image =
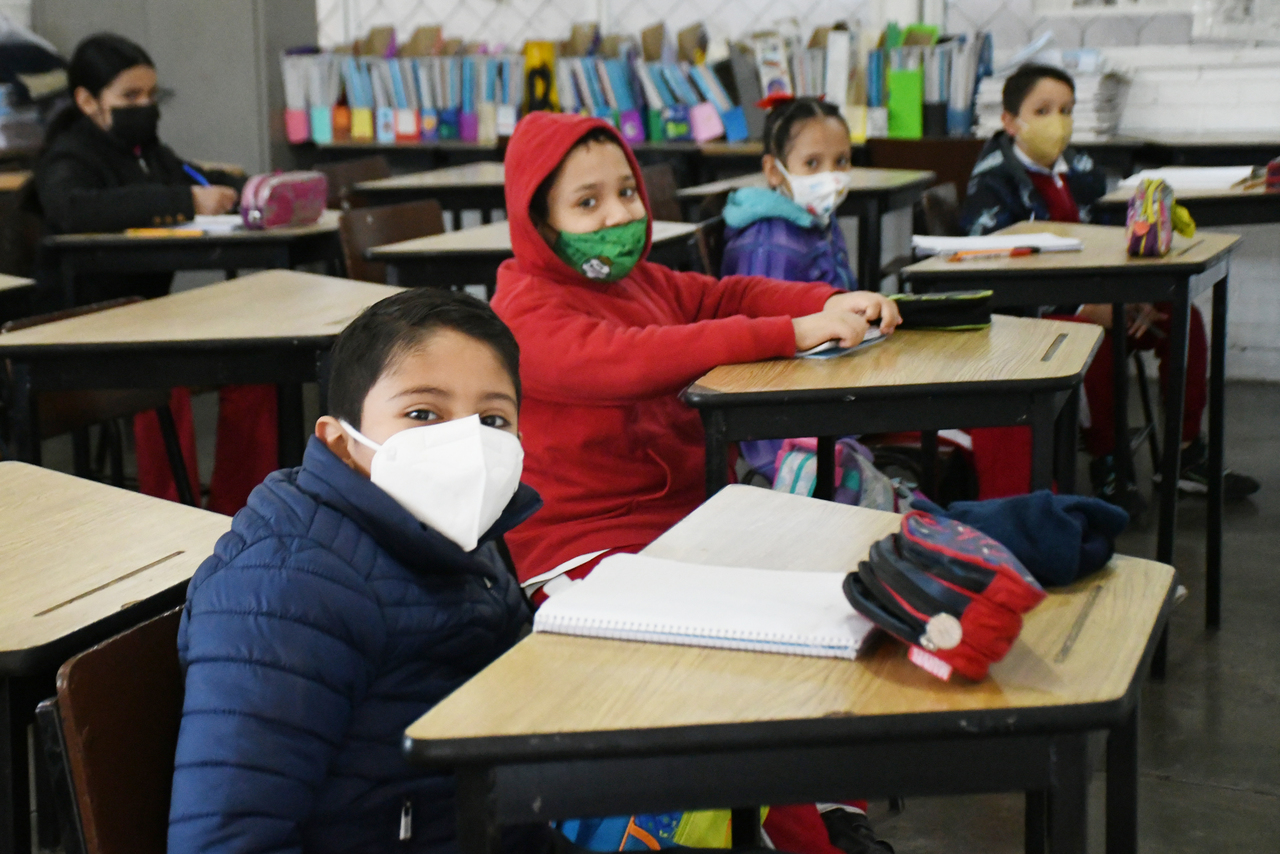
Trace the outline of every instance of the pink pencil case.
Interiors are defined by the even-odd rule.
[[[326,207],[328,184],[325,174],[315,171],[291,171],[270,173],[253,176],[246,183],[241,194],[240,208],[245,227],[252,229],[267,229],[308,225],[317,222]]]

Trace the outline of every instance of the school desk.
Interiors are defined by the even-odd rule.
[[[499,222],[474,228],[463,229],[372,248],[367,254],[369,259],[387,263],[387,283],[409,287],[456,287],[471,284],[484,284],[490,296],[494,293],[498,265],[513,255],[508,222]],[[690,256],[689,241],[697,231],[694,224],[654,221],[653,237],[649,260],[674,266],[685,262]]]
[[[504,187],[505,169],[503,163],[487,162],[476,162],[357,183],[353,189],[368,199],[372,204],[383,205],[431,199],[436,199],[444,210],[453,212],[455,228],[459,224],[462,211],[480,209],[483,224],[492,223],[492,211],[505,209]]]
[[[1209,480],[1206,555],[1206,624],[1213,628],[1220,624],[1221,550],[1224,390],[1228,276],[1230,255],[1240,237],[1228,234],[1200,233],[1191,239],[1175,237],[1171,252],[1163,258],[1129,258],[1123,227],[1041,222],[1020,223],[998,233],[1050,232],[1081,239],[1083,251],[1046,253],[1018,258],[993,258],[954,262],[936,256],[903,269],[902,280],[915,292],[978,289],[992,289],[994,306],[1052,306],[1111,302],[1116,317],[1123,317],[1125,303],[1158,302],[1171,304],[1168,392],[1165,396],[1157,560],[1172,563],[1177,501],[1177,481],[1184,401],[1190,300],[1211,287],[1213,299],[1208,398],[1208,450]],[[1113,335],[1116,401],[1129,399],[1125,335]],[[1125,406],[1116,406],[1115,447],[1122,452],[1130,446]]]
[[[232,276],[236,270],[289,268],[323,261],[331,274],[340,271],[342,254],[338,230],[339,211],[325,211],[318,223],[309,226],[254,231],[245,229],[220,234],[141,236],[119,233],[55,235],[45,238],[43,245],[50,264],[58,269],[66,306],[74,305],[77,297],[76,280],[78,275],[97,273],[128,273],[173,272],[184,270],[225,270]],[[182,224],[158,223],[180,229]]]
[[[1026,617],[1020,640],[982,683],[944,683],[907,661],[903,644],[884,638],[854,661],[542,634],[529,636],[414,723],[406,732],[405,749],[411,761],[456,772],[459,842],[464,854],[497,854],[499,824],[689,809],[735,808],[734,843],[751,844],[758,835],[758,805],[874,797],[1026,791],[1027,851],[1043,851],[1046,838],[1054,854],[1085,851],[1089,768],[1085,739],[1091,731],[1107,731],[1107,852],[1129,854],[1137,849],[1137,722],[1139,687],[1174,591],[1171,567],[1118,555],[1105,569],[1073,586],[1056,590]],[[846,573],[855,570],[873,542],[899,528],[900,516],[751,487],[731,485],[643,550],[648,555],[705,564]]]
[[[882,217],[891,211],[911,208],[935,179],[935,173],[928,171],[854,167],[850,172],[849,193],[837,212],[842,216],[856,216],[858,220],[857,274],[860,287],[878,291],[881,278]],[[757,171],[751,174],[678,190],[677,197],[683,205],[697,204],[710,197],[730,192],[743,187],[766,187],[763,173]]]
[[[1248,190],[1229,188],[1201,189],[1175,192],[1176,201],[1186,207],[1199,228],[1278,223],[1280,219],[1280,191],[1268,192],[1261,188]],[[1102,197],[1095,204],[1095,210],[1105,213],[1110,221],[1124,223],[1128,203],[1137,188],[1121,188]]]
[[[1074,450],[1075,394],[1102,338],[1100,328],[1060,321],[994,316],[990,328],[963,332],[897,330],[889,339],[858,352],[832,359],[785,359],[721,366],[700,378],[683,393],[684,401],[699,410],[706,436],[706,486],[710,497],[727,483],[727,455],[731,444],[740,440],[819,436],[815,494],[824,499],[832,496],[835,437],[851,434],[1028,424],[1033,429],[1032,488],[1048,488],[1054,480],[1055,461],[1060,485],[1073,483],[1074,466],[1065,464]],[[1054,460],[1055,426],[1060,460]]]
[[[17,462],[0,462],[0,851],[29,852],[28,730],[37,702],[53,695],[55,670],[70,656],[184,602],[187,582],[232,521],[228,517]]]
[[[317,357],[327,350],[338,333],[367,306],[397,291],[385,286],[286,270],[270,270],[196,289],[0,335],[0,361],[9,360],[11,381],[8,413],[11,446],[17,459],[40,463],[36,395],[42,391],[108,388],[144,388],[271,383],[278,385],[279,460],[282,467],[300,464],[305,436],[302,420],[300,384],[317,379]]]

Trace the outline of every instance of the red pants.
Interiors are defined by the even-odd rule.
[[[979,483],[979,500],[1023,494],[1029,491],[1031,464],[1031,430],[1026,427],[1009,427],[969,430],[973,443],[974,463]],[[1114,401],[1113,354],[1110,332],[1106,332],[1083,383],[1090,414],[1090,426],[1082,431],[1087,451],[1094,458],[1105,456],[1114,450]],[[1192,305],[1189,329],[1183,429],[1183,442],[1193,440],[1200,435],[1202,414],[1206,404],[1206,385],[1207,345],[1202,314]],[[1157,321],[1155,326],[1163,335],[1148,333],[1136,339],[1129,337],[1129,349],[1153,350],[1158,358],[1162,396],[1167,390],[1169,371],[1169,319]],[[1053,319],[1075,322],[1091,322],[1077,316],[1054,316]],[[1158,308],[1167,315],[1169,304],[1159,304]]]
[[[1114,396],[1112,334],[1107,332],[1085,377],[1084,386],[1092,424],[1083,431],[1086,449],[1095,458],[1110,454],[1114,448]],[[1199,310],[1192,305],[1189,327],[1182,438],[1184,442],[1193,440],[1200,435],[1202,415],[1207,401],[1207,343],[1203,318]],[[1167,396],[1169,373],[1169,343],[1170,319],[1156,321],[1153,327],[1163,334],[1156,335],[1149,331],[1139,338],[1130,337],[1127,342],[1129,350],[1150,350],[1157,356],[1162,397]],[[1061,316],[1054,319],[1086,322],[1082,318]],[[1156,308],[1167,314],[1170,308],[1169,304],[1159,304]]]
[[[824,823],[815,805],[809,804],[771,806],[762,826],[776,850],[800,854],[842,854],[841,850],[832,844]],[[857,801],[848,803],[865,812],[867,802]]]
[[[273,385],[226,386],[220,389],[215,463],[211,481],[208,509],[231,516],[246,504],[249,493],[269,474],[278,468],[276,391]],[[134,424],[139,486],[142,493],[177,501],[178,497],[156,415],[152,411],[135,416]],[[179,388],[172,391],[170,403],[194,495],[199,496],[199,483],[194,426],[188,389]]]

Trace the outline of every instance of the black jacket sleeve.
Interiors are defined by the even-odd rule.
[[[71,152],[50,154],[40,166],[36,176],[37,192],[50,230],[57,233],[114,232],[129,228],[174,226],[194,217],[194,204],[190,186],[143,183],[111,187],[100,169]]]

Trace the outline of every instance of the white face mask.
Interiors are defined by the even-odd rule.
[[[371,481],[390,495],[413,516],[469,552],[475,549],[481,536],[494,524],[516,491],[522,471],[523,451],[519,440],[510,433],[481,425],[478,414],[464,418],[403,430],[391,436],[381,445],[374,443],[345,421],[339,421],[354,439],[375,451],[370,469]]]
[[[778,160],[777,167],[787,180],[794,201],[824,223],[825,225],[848,193],[848,172],[831,171],[802,176],[792,176]]]

